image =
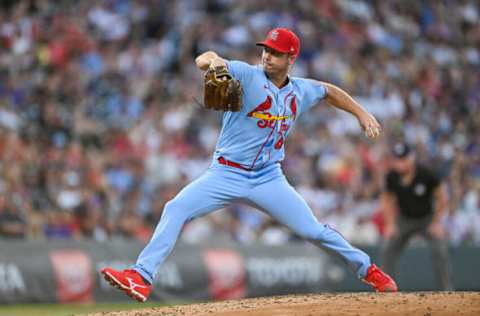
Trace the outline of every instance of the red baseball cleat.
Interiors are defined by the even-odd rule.
[[[397,292],[398,288],[394,280],[374,264],[372,264],[368,269],[366,277],[362,280],[366,283],[374,287],[377,292]]]
[[[106,281],[107,281],[112,285],[125,292],[127,295],[140,302],[145,302],[150,294],[151,289],[151,285],[146,282],[140,274],[136,271],[132,269],[128,269],[121,271],[116,270],[107,267],[101,270],[101,272]]]

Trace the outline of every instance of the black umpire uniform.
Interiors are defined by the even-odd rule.
[[[440,220],[434,216],[439,216],[436,203],[440,203],[437,197],[441,184],[439,177],[430,169],[415,162],[415,158],[407,144],[399,143],[392,148],[392,167],[386,175],[385,184],[385,190],[382,195],[382,207],[390,213],[390,227],[388,227],[389,221],[386,214],[386,229],[391,227],[390,236],[386,236],[387,240],[383,254],[383,264],[385,272],[393,276],[395,275],[396,264],[401,253],[412,236],[420,234],[428,240],[432,249],[433,263],[437,277],[443,290],[452,290],[448,251],[448,246],[442,234],[434,234],[430,228],[434,220],[439,221],[437,224],[441,226]],[[398,211],[395,217],[394,211],[395,207]]]

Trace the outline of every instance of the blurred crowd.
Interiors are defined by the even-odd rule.
[[[281,26],[293,29],[302,39],[301,53],[292,71],[293,75],[313,78],[334,83],[345,89],[378,117],[384,128],[384,135],[377,142],[369,142],[361,133],[354,119],[321,103],[299,119],[286,145],[287,157],[282,166],[290,181],[306,199],[319,220],[336,227],[353,243],[371,245],[382,242],[382,217],[378,202],[388,164],[388,149],[392,142],[402,139],[415,146],[418,160],[436,168],[445,180],[449,193],[449,213],[445,220],[452,245],[480,243],[480,6],[478,1],[428,0],[383,1],[335,0],[296,1],[292,0],[88,0],[76,1],[42,0],[3,0],[0,10],[0,238],[40,239],[63,238],[106,240],[118,238],[134,238],[146,242],[160,217],[164,204],[184,186],[208,168],[219,131],[222,116],[199,107],[203,74],[195,69],[194,58],[203,51],[212,50],[227,58],[259,63],[261,49],[253,45],[273,27]],[[186,224],[181,239],[192,243],[215,238],[226,238],[245,243],[258,242],[278,244],[297,239],[291,233],[260,212],[237,204]]]

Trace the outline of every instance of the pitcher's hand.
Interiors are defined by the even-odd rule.
[[[367,112],[363,112],[357,116],[357,118],[362,129],[367,137],[373,139],[377,138],[380,135],[381,131],[381,127],[380,125],[374,116]]]

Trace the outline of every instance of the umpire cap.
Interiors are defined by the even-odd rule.
[[[412,151],[409,145],[403,142],[400,142],[393,145],[391,151],[393,157],[398,158],[404,158],[408,156],[411,152]]]

